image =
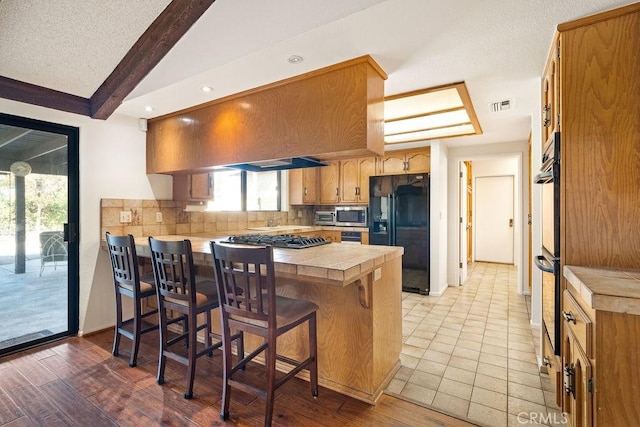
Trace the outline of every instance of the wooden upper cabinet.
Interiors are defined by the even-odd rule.
[[[349,159],[340,161],[340,182],[341,194],[340,201],[346,203],[354,203],[358,202],[359,174],[359,159]]]
[[[387,152],[380,160],[380,173],[384,175],[412,173],[430,172],[430,147],[427,147],[413,150],[401,151],[395,151]]]
[[[213,197],[213,192],[211,176],[209,173],[197,173],[195,174],[176,174],[173,178],[173,200],[179,201],[202,200],[211,200]]]
[[[167,115],[149,120],[147,136],[147,173],[172,173],[240,163],[304,156],[316,157],[321,159],[378,154],[384,153],[383,124],[384,82],[386,74],[369,55],[347,61]]]
[[[404,173],[405,163],[405,157],[404,152],[388,152],[381,158],[380,163],[381,163],[380,172],[383,174],[397,174]]]
[[[405,172],[409,173],[430,172],[430,152],[406,152],[406,167]]]
[[[339,193],[339,161],[334,161],[332,162],[328,162],[327,166],[320,167],[320,195],[319,202],[322,204],[332,204],[340,202]]]
[[[147,133],[146,158],[147,173],[168,173],[180,171],[187,171],[193,168],[195,154],[194,151],[194,143],[197,139],[196,135],[196,130],[192,123],[188,122],[183,115],[175,116],[149,126]]]
[[[376,158],[372,157],[365,158],[358,158],[359,170],[359,178],[358,201],[361,203],[369,203],[369,180],[370,176],[376,175]]]
[[[293,205],[314,204],[318,203],[318,168],[306,168],[302,169],[295,169],[289,170],[289,204]]]
[[[560,131],[560,126],[559,118],[560,110],[559,82],[560,80],[560,63],[559,59],[560,43],[560,35],[557,34],[552,45],[547,63],[545,69],[542,84],[542,143],[543,147],[550,138],[554,131]]]
[[[212,178],[209,173],[198,173],[190,175],[191,182],[190,191],[191,199],[196,200],[208,200],[213,197]]]

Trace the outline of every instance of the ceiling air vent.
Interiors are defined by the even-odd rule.
[[[513,104],[512,100],[507,99],[502,101],[494,102],[489,104],[489,107],[492,112],[497,112],[501,111],[510,110],[511,109]]]

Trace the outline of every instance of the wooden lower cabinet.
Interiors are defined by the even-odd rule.
[[[586,356],[579,340],[568,330],[563,348],[564,355],[563,358],[563,390],[565,402],[564,412],[568,413],[568,417],[573,427],[589,427],[593,425],[593,418],[592,405],[593,401],[592,386],[593,382],[591,364]]]
[[[543,327],[543,363],[547,370],[547,372],[551,381],[554,386],[556,400],[555,402],[558,407],[562,407],[562,365],[561,358],[555,354],[548,335]]]
[[[340,243],[341,241],[341,231],[333,230],[323,230],[319,232],[319,236],[330,242],[336,243]]]
[[[572,427],[595,426],[640,426],[640,328],[640,292],[619,283],[626,279],[626,273],[620,275],[621,279],[612,278],[615,270],[568,266],[564,268],[568,285],[563,294],[562,312],[563,316],[562,375],[563,381],[562,388],[563,408]],[[608,293],[615,292],[616,285],[630,289],[633,296],[625,296],[623,290],[615,302],[611,303],[603,301],[610,296],[599,294],[599,288]],[[599,310],[591,305],[599,302],[604,305]],[[637,279],[629,281],[635,286]],[[596,285],[589,289],[590,281]],[[567,271],[576,273],[568,276]],[[587,296],[588,301],[581,296]],[[631,314],[625,311],[636,312]]]
[[[368,245],[369,243],[369,233],[367,232],[362,232],[362,236],[361,243],[364,245]]]

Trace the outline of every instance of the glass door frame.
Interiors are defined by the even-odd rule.
[[[6,125],[58,134],[62,135],[67,137],[67,176],[68,200],[67,223],[65,227],[65,238],[68,242],[67,305],[67,323],[68,327],[67,331],[19,344],[0,350],[0,357],[18,351],[64,337],[77,335],[79,328],[79,224],[80,220],[79,201],[79,128],[40,120],[0,113],[0,123]]]

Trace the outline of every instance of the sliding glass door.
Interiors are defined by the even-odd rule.
[[[0,355],[78,332],[78,128],[0,114]]]

